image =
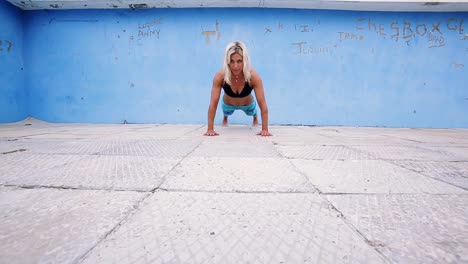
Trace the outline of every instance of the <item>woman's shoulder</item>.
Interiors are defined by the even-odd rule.
[[[215,75],[213,79],[213,81],[217,82],[221,82],[224,81],[224,76],[225,74],[223,70],[222,69],[218,71]]]
[[[250,74],[251,74],[250,79],[250,81],[255,83],[256,82],[261,80],[261,78],[257,71],[255,69],[251,69]]]

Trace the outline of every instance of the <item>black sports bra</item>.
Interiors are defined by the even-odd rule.
[[[240,94],[234,93],[234,92],[231,87],[228,83],[224,83],[223,87],[222,87],[225,93],[226,94],[231,97],[240,98],[250,95],[253,89],[248,83],[249,82],[245,82],[243,89]]]

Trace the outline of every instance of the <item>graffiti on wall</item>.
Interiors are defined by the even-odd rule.
[[[136,38],[139,42],[145,39],[152,38],[160,39],[160,29],[159,27],[162,23],[162,18],[158,18],[150,21],[139,24],[138,25],[137,33],[129,37],[132,42]]]
[[[322,46],[318,47],[309,44],[309,42],[303,39],[307,39],[308,35],[306,34],[313,34],[320,25],[320,18],[315,19],[311,19],[311,22],[307,23],[296,23],[286,28],[282,22],[277,22],[276,26],[270,27],[265,27],[264,35],[267,35],[279,32],[286,31],[290,31],[298,34],[302,36],[300,41],[296,41],[291,43],[294,49],[294,53],[299,55],[318,54],[325,54],[330,52],[331,48]]]
[[[141,24],[138,25],[138,38],[155,36],[159,39],[160,28],[154,28],[162,23],[162,19],[157,19],[155,20],[154,20]]]
[[[1,40],[0,38],[0,52],[10,52],[13,46],[12,42],[8,40]]]
[[[407,21],[394,21],[389,24],[379,23],[369,18],[359,18],[355,20],[355,29],[361,32],[367,31],[372,32],[385,39],[388,38],[397,42],[403,41],[408,47],[418,38],[425,39],[429,44],[429,48],[437,48],[445,46],[447,37],[447,34],[452,33],[464,35],[464,18],[452,18],[454,17],[444,20],[434,21],[430,23],[422,23],[418,24]]]
[[[302,41],[304,42],[291,43],[297,48],[296,50],[296,54],[305,54],[303,55],[310,54],[323,54],[328,53],[332,50],[331,49],[330,47],[316,47],[308,44],[308,42]]]
[[[201,35],[205,37],[205,42],[206,44],[210,44],[211,38],[212,36],[216,36],[216,40],[219,41],[220,39],[221,33],[219,29],[219,24],[218,20],[216,20],[215,25],[215,30],[204,30],[202,27],[202,30]]]
[[[274,29],[271,27],[265,27],[264,35],[265,33],[265,35],[273,33]],[[279,31],[283,30],[283,24],[281,22],[277,22],[279,23],[276,26],[276,30]]]
[[[468,40],[468,35],[465,31],[463,18],[452,17],[444,20],[433,21],[428,23],[415,23],[411,21],[393,21],[389,23],[379,23],[369,18],[359,18],[355,19],[354,30],[341,31],[337,31],[337,37],[335,42],[331,43],[327,46],[313,46],[308,43],[317,42],[313,39],[303,38],[299,41],[292,42],[291,44],[294,48],[294,53],[299,55],[322,54],[326,54],[336,49],[341,45],[348,43],[360,43],[373,36],[368,35],[374,33],[379,37],[391,40],[396,43],[402,43],[407,46],[415,45],[416,40],[423,40],[423,43],[427,43],[427,48],[440,48],[445,46],[448,40],[453,41],[453,35],[460,40]],[[298,25],[294,25],[294,32],[315,33],[312,37],[320,37],[320,18],[317,23],[308,25],[304,24]],[[269,34],[273,32],[270,28],[266,28],[265,34]]]

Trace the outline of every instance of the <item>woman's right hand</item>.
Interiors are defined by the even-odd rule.
[[[219,135],[216,131],[212,130],[207,130],[207,132],[203,135],[208,136],[218,136]]]

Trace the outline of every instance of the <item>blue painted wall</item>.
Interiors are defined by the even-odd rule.
[[[26,93],[24,81],[23,44],[23,15],[21,10],[2,0],[0,3],[0,123],[19,121],[27,117]]]
[[[468,127],[468,13],[429,13],[373,12],[278,9],[148,9],[134,10],[30,11],[26,17],[25,35],[27,66],[28,106],[32,117],[53,122],[101,122],[106,123],[137,122],[176,123],[206,123],[212,78],[221,65],[225,45],[234,40],[242,40],[249,46],[253,64],[263,78],[270,115],[270,124],[277,124],[419,127]],[[237,111],[230,120],[235,123],[250,123],[251,119]],[[221,112],[218,107],[216,123],[221,123]]]

